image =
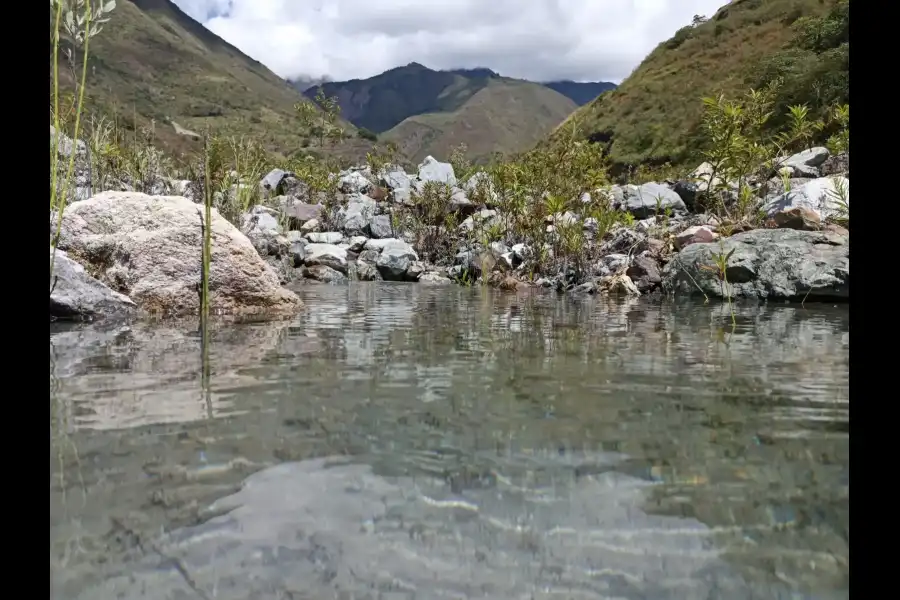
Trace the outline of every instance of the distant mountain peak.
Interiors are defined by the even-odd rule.
[[[490,78],[501,77],[498,73],[486,67],[476,67],[474,68],[464,68],[448,69],[447,72],[456,74],[467,77],[476,78]]]

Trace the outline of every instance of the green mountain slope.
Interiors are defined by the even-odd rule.
[[[454,147],[463,144],[467,147],[467,156],[474,161],[484,161],[494,152],[513,153],[528,149],[548,134],[578,107],[572,100],[541,84],[503,78],[489,79],[485,86],[452,111],[429,113],[411,116],[382,135],[382,139],[393,141],[404,155],[417,162],[429,154],[441,158],[447,158]]]
[[[457,71],[435,71],[417,63],[412,64],[392,69],[368,79],[324,83],[320,87],[327,97],[337,96],[342,116],[357,126],[378,133],[389,130],[409,116],[430,112],[453,112],[498,75],[486,69],[471,72]],[[303,94],[312,99],[318,91],[319,85],[308,89]]]
[[[173,153],[198,150],[200,143],[190,132],[202,133],[208,128],[215,133],[250,136],[275,151],[288,154],[301,147],[304,135],[293,105],[304,98],[299,92],[259,62],[250,58],[185,14],[169,0],[119,0],[102,32],[90,42],[87,90],[89,109],[110,116],[115,115],[119,125],[133,130],[135,117],[139,128],[154,122],[154,134],[160,146]],[[63,65],[60,72],[65,87],[71,91],[73,76]],[[362,140],[354,141],[341,151],[353,153],[356,145],[363,147]],[[352,125],[344,123],[349,133],[355,131]]]
[[[780,111],[789,103],[807,102],[816,111],[834,101],[849,102],[849,0],[732,0],[707,21],[679,29],[672,38],[660,44],[618,88],[603,94],[571,116],[568,122],[575,119],[584,137],[608,145],[612,162],[619,164],[660,163],[668,161],[677,164],[697,162],[703,141],[699,127],[702,111],[701,98],[722,93],[730,95],[743,93],[751,86],[760,87],[779,76],[785,81],[779,98]]]

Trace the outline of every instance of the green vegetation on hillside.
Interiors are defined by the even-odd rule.
[[[294,107],[304,96],[260,63],[250,58],[186,15],[169,0],[119,0],[103,33],[91,42],[88,60],[85,107],[86,113],[113,119],[117,130],[136,133],[146,128],[162,148],[174,155],[198,152],[202,146],[200,138],[207,129],[218,134],[250,137],[275,152],[290,153],[301,147],[303,138],[308,136]],[[68,62],[61,56],[59,79],[62,94],[74,92],[76,79]],[[341,149],[355,161],[364,156],[368,144],[362,139],[356,144],[343,144]],[[71,41],[63,31],[61,42],[64,50],[72,47]],[[81,48],[76,46],[73,64],[82,64]],[[356,129],[343,120],[341,125],[351,137]]]
[[[608,146],[610,160],[619,165],[669,162],[676,164],[696,163],[702,156],[704,134],[701,127],[703,107],[698,98],[738,94],[750,87],[760,88],[780,77],[779,94],[775,101],[776,116],[768,127],[783,125],[787,105],[807,103],[813,116],[823,116],[831,105],[849,101],[849,0],[734,0],[708,19],[700,18],[675,32],[672,38],[660,44],[617,89],[603,94],[571,117],[581,123],[584,137]]]
[[[465,146],[467,158],[483,163],[496,154],[511,154],[532,147],[577,108],[572,100],[540,84],[503,78],[492,80],[457,109],[451,112],[437,112],[412,116],[382,135],[382,139],[395,142],[402,153],[415,163],[427,156],[448,157],[454,147]]]

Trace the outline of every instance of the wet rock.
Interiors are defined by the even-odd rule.
[[[818,213],[806,207],[800,206],[781,211],[774,214],[773,221],[777,227],[799,230],[816,231],[822,229],[822,222]]]
[[[132,315],[137,308],[134,302],[127,296],[111,289],[106,285],[90,276],[80,264],[73,260],[63,250],[57,250],[54,260],[52,289],[49,302],[50,317],[58,319],[77,320],[92,320],[102,317],[120,317]],[[54,250],[51,245],[50,254],[52,258]]]
[[[597,291],[597,283],[593,281],[588,281],[574,287],[571,292],[575,294],[588,295],[594,295]]]
[[[346,275],[347,271],[347,250],[334,244],[324,243],[310,243],[305,248],[304,260],[303,261],[305,266],[325,265]]]
[[[375,265],[381,275],[385,280],[392,281],[401,281],[408,280],[407,276],[407,272],[413,262],[418,260],[418,256],[409,244],[402,245],[398,244],[391,244],[384,247],[376,260]]]
[[[419,277],[418,282],[424,284],[444,285],[452,283],[452,280],[445,276],[437,272],[430,271],[424,273]]]
[[[344,283],[348,282],[348,278],[345,274],[326,265],[322,264],[316,264],[314,265],[307,265],[303,267],[302,272],[304,277],[308,279],[312,279],[323,283],[336,284]]]
[[[636,296],[640,296],[641,292],[630,278],[629,276],[623,273],[609,276],[601,278],[597,283],[597,292],[609,295]]]
[[[407,280],[412,281],[418,281],[423,273],[425,272],[425,266],[422,262],[418,261],[413,261],[407,270],[405,275]]]
[[[361,252],[358,257],[358,261],[368,262],[374,265],[381,251],[381,247],[377,250],[371,249],[366,249]]]
[[[361,260],[356,261],[356,278],[360,281],[380,281],[383,279],[381,275],[373,262]],[[372,259],[377,261],[377,256]]]
[[[687,294],[705,294],[710,297],[722,296],[801,301],[805,298],[839,300],[849,300],[849,238],[828,232],[812,232],[789,229],[758,229],[734,235],[719,242],[706,244],[693,244],[678,253],[663,269],[663,286],[666,291]],[[732,252],[726,272],[727,285],[722,284],[715,269],[714,255]]]
[[[309,243],[303,236],[301,232],[293,231],[287,233],[287,237],[289,245],[289,251],[291,258],[291,265],[296,268],[302,266],[306,253],[305,248]]]
[[[646,183],[639,186],[633,185],[617,185],[612,188],[613,203],[617,208],[628,212],[638,219],[644,219],[666,210],[679,211],[686,211],[687,207],[678,194],[666,186],[656,183]]]
[[[647,293],[657,288],[661,283],[662,279],[658,262],[649,256],[638,256],[633,259],[631,266],[627,269],[626,274],[632,281],[637,289],[642,293]]]
[[[196,314],[199,309],[198,286],[202,269],[203,209],[187,198],[171,196],[151,196],[134,192],[104,192],[87,200],[71,205],[64,214],[59,247],[95,274],[100,281],[126,294],[143,310],[156,313]],[[280,286],[277,274],[262,259],[248,238],[213,209],[210,302],[212,310],[227,313],[292,313],[303,306],[297,295]]]
[[[842,177],[824,177],[812,180],[788,192],[778,196],[766,204],[763,209],[769,217],[773,217],[776,213],[790,209],[804,207],[816,212],[821,220],[836,217],[842,215],[844,208],[841,204],[846,203],[847,210],[849,210],[849,179]]]
[[[682,249],[691,244],[698,243],[709,243],[717,240],[719,236],[710,226],[704,225],[695,226],[689,227],[680,233],[675,238],[675,246],[678,250]]]
[[[630,261],[629,255],[620,253],[612,253],[601,258],[598,262],[594,269],[595,273],[600,276],[607,276],[626,269]]]

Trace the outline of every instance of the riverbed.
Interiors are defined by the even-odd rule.
[[[501,292],[479,287],[355,283],[349,286],[305,285],[296,288],[308,309],[291,320],[263,323],[215,323],[204,353],[195,321],[54,326],[51,330],[50,593],[55,598],[245,599],[354,598],[849,598],[849,309],[830,305],[737,305],[720,304]]]

